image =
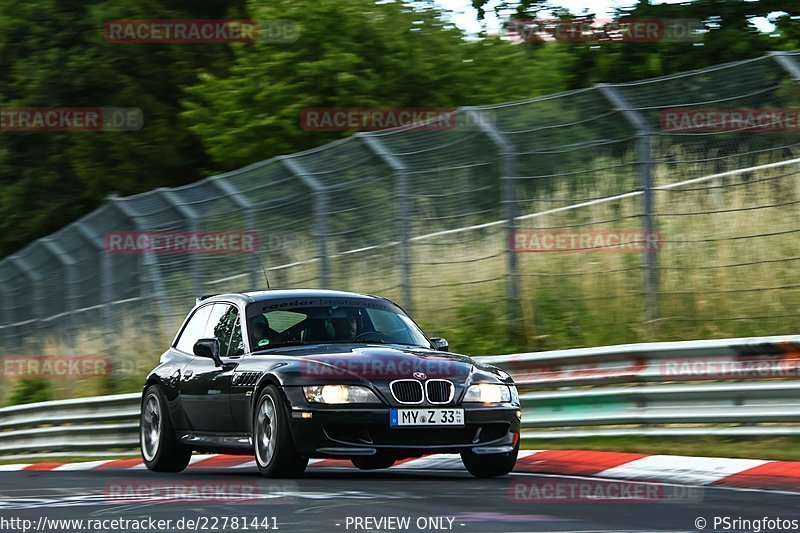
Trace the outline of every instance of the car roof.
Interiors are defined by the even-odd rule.
[[[197,304],[216,301],[235,301],[241,303],[249,303],[287,298],[307,298],[322,297],[345,298],[356,298],[389,301],[385,298],[377,296],[344,291],[317,289],[275,289],[271,290],[255,290],[236,293],[230,293],[202,296],[197,299]]]

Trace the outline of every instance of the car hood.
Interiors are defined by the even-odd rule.
[[[462,384],[471,379],[510,381],[509,375],[499,369],[478,363],[468,356],[411,346],[371,344],[320,344],[308,346],[295,346],[274,349],[248,357],[247,367],[252,367],[262,361],[267,364],[272,372],[278,375],[285,384],[298,384],[343,381],[358,381],[363,380],[374,383],[386,383],[399,379],[445,379]]]
[[[468,378],[474,363],[469,357],[413,347],[405,347],[374,345],[350,347],[346,350],[337,350],[332,353],[316,353],[303,357],[310,362],[319,363],[319,370],[324,374],[334,370],[338,373],[347,373],[356,375],[363,379],[374,381],[416,378],[423,379],[450,379],[458,382]],[[310,370],[312,365],[308,365]]]

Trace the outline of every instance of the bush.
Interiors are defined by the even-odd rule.
[[[11,393],[7,403],[9,405],[14,405],[47,401],[53,399],[53,393],[51,385],[48,381],[40,379],[22,379],[16,383],[14,388]]]

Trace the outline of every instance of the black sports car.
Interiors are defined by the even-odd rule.
[[[432,453],[460,453],[468,472],[480,477],[504,475],[513,469],[518,453],[521,410],[517,390],[510,376],[501,370],[449,352],[445,339],[427,337],[399,306],[385,298],[346,292],[315,290],[274,290],[200,297],[158,365],[147,377],[142,399],[140,451],[149,470],[176,472],[187,467],[192,450],[254,455],[259,469],[265,476],[288,477],[301,475],[311,457],[348,459],[360,469],[388,468],[400,459]]]

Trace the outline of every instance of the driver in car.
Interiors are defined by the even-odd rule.
[[[332,322],[336,335],[336,339],[342,341],[348,341],[353,339],[358,336],[359,332],[358,317],[352,313],[348,313],[346,317],[333,319]]]
[[[263,315],[258,315],[251,320],[251,328],[253,343],[256,347],[263,347],[279,340],[280,334],[269,326],[269,323],[267,317]]]

